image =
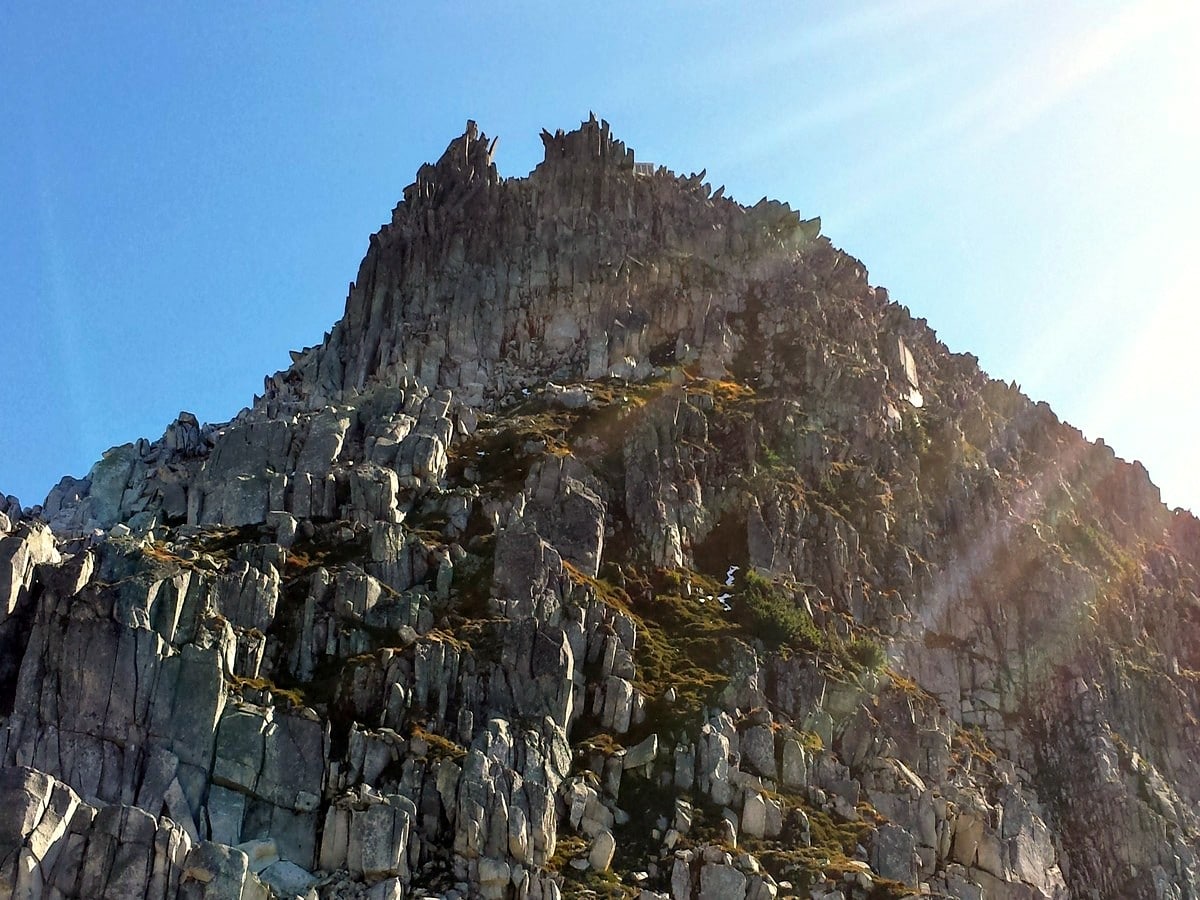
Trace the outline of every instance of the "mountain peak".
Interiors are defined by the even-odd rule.
[[[526,178],[500,178],[489,139],[472,123],[416,179],[367,249],[341,319],[232,422],[204,425],[185,412],[160,437],[111,448],[84,479],[64,479],[31,515],[0,503],[0,807],[0,893],[175,898],[445,896],[532,900],[593,896],[850,900],[913,897],[1182,900],[1200,883],[1200,599],[1200,523],[1165,509],[1147,474],[947,347],[806,219],[778,200],[741,205],[696,175],[641,164],[594,114],[574,132],[542,132],[547,156]]]
[[[819,219],[802,220],[785,204],[765,200],[746,208],[713,191],[700,174],[680,178],[667,170],[636,166],[633,151],[611,136],[607,122],[592,117],[573,132],[542,133],[547,158],[526,178],[500,179],[491,158],[492,144],[470,124],[436,164],[423,166],[385,228],[375,235],[348,297],[345,314],[323,346],[305,357],[280,383],[304,388],[322,400],[408,374],[428,385],[453,388],[473,404],[491,403],[541,379],[617,377],[641,379],[655,367],[651,357],[702,363],[712,374],[730,369],[743,342],[750,283],[792,266],[797,281],[803,269],[824,268],[863,302],[872,302],[863,267],[819,238]],[[804,303],[804,292],[771,299],[785,305]],[[269,385],[268,397],[283,397]]]

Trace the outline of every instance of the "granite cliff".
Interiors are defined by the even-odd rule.
[[[809,220],[774,200],[744,207],[704,181],[643,164],[594,117],[570,133],[543,134],[546,159],[525,178],[501,178],[474,123],[418,176],[369,246],[339,322],[231,422],[205,426],[185,412],[161,436],[110,449],[84,479],[65,478],[37,508],[0,496],[0,898],[472,897],[531,900],[589,896],[722,900],[902,898],[1196,898],[1200,820],[1200,523],[1164,506],[1146,473],[945,347]]]

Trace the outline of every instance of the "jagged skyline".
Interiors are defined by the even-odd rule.
[[[572,21],[562,13],[428,11],[411,20],[382,8],[343,18],[190,19],[177,11],[54,21],[32,13],[4,12],[5,129],[0,282],[8,334],[8,388],[0,398],[0,488],[32,505],[64,474],[82,475],[107,447],[143,436],[156,438],[182,407],[219,422],[250,402],[264,375],[287,365],[287,350],[315,343],[338,316],[364,245],[422,162],[433,160],[469,116],[498,137],[501,175],[524,175],[540,156],[537,129],[571,128],[593,107],[645,159],[684,172],[701,169],[742,203],[767,193],[823,220],[834,242],[865,262],[873,280],[930,322],[953,351],[976,353],[992,376],[1016,380],[1091,437],[1104,437],[1125,458],[1143,460],[1169,503],[1200,505],[1186,450],[1195,440],[1184,351],[1197,329],[1183,289],[1196,234],[1181,213],[1195,198],[1187,117],[1175,114],[1194,86],[1195,71],[1180,62],[1197,22],[1182,4],[1124,4],[1105,13],[1065,7],[1050,13],[1017,3],[964,12],[931,2],[914,7],[884,3],[832,17],[801,9],[778,21],[700,12],[639,11],[635,35],[624,38],[629,12],[612,6],[606,19]]]
[[[1084,896],[1184,900],[1199,882],[1200,520],[1165,508],[1147,475],[946,346],[807,220],[779,201],[737,204],[698,177],[644,165],[593,116],[575,130],[541,134],[545,158],[526,178],[500,178],[491,140],[471,123],[417,177],[367,248],[340,320],[268,382],[253,407],[222,428],[181,415],[159,440],[115,447],[84,481],[63,481],[38,517],[0,508],[0,808],[13,811],[0,839],[0,895],[82,897],[564,900],[595,896],[644,900],[911,900],[916,896],[1042,900]]]

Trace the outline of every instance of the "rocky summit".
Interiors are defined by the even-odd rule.
[[[185,412],[160,437],[111,448],[84,479],[65,478],[37,508],[0,496],[0,898],[398,898],[762,900],[1197,898],[1200,828],[1200,522],[1165,506],[1145,473],[945,346],[809,220],[778,201],[741,205],[704,181],[641,162],[594,117],[573,132],[543,133],[545,159],[525,178],[500,177],[490,142],[470,123],[437,163],[423,166],[370,244],[339,321],[228,424],[202,424]]]

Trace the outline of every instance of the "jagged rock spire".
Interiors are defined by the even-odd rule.
[[[748,287],[738,267],[753,258],[769,268],[794,266],[803,253],[812,265],[832,269],[861,299],[870,300],[863,267],[819,238],[816,220],[803,221],[786,205],[766,200],[749,209],[712,192],[703,174],[681,178],[666,170],[639,169],[633,152],[612,136],[608,123],[592,116],[572,132],[542,133],[546,157],[527,178],[499,179],[491,155],[492,144],[471,123],[435,164],[423,166],[387,226],[375,236],[347,300],[345,315],[327,341],[267,388],[267,402],[304,391],[320,401],[408,375],[430,386],[456,389],[468,401],[483,405],[545,378],[642,377],[652,366],[651,351],[700,362],[709,373],[728,370],[743,340],[729,320],[744,313]]]
[[[609,123],[605,120],[597,120],[593,112],[578,129],[568,132],[558,129],[553,134],[543,129],[540,136],[545,150],[544,164],[552,167],[559,163],[578,165],[585,164],[611,165],[621,168],[632,170],[635,162],[633,151],[611,135]]]
[[[462,204],[476,189],[497,185],[500,180],[493,158],[498,139],[489,140],[478,129],[474,120],[468,120],[464,133],[450,143],[437,163],[423,165],[418,171],[416,181],[405,189],[403,195],[406,203],[418,205],[424,202],[446,205]]]

